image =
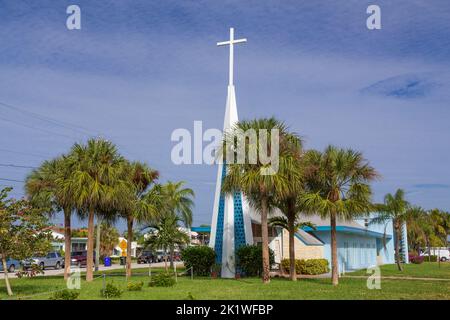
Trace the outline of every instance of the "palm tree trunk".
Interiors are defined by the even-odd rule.
[[[131,250],[132,250],[131,246],[133,238],[133,218],[130,214],[127,217],[127,247],[126,266],[126,274],[127,278],[131,277],[132,273],[131,264],[132,261],[131,256]]]
[[[170,268],[173,269],[174,267],[174,247],[172,246],[170,246],[170,254],[169,258],[170,264]]]
[[[69,276],[70,272],[71,262],[71,210],[65,208],[64,213],[64,226],[65,248],[65,258],[64,263],[65,267],[64,274],[64,279],[67,280]]]
[[[4,277],[7,290],[7,294],[10,296],[14,295],[13,294],[10,284],[8,274],[7,264],[6,261],[6,257],[4,253],[2,253],[2,262],[4,273]]]
[[[262,249],[263,271],[263,278],[262,276],[263,283],[270,283],[270,273],[269,248],[268,225],[268,217],[267,198],[263,196],[261,200],[261,221],[262,243]]]
[[[168,272],[167,259],[167,250],[164,250],[164,264],[166,273]]]
[[[399,271],[403,271],[403,270],[400,259],[399,248],[400,236],[399,231],[400,233],[400,229],[397,225],[395,228],[395,257],[398,268]]]
[[[330,221],[331,227],[331,247],[332,273],[332,283],[334,286],[338,285],[339,281],[338,276],[337,245],[337,241],[336,222],[336,217],[335,212],[331,213]]]
[[[295,234],[294,225],[295,221],[293,219],[289,219],[288,224],[289,222],[289,249],[290,269],[290,278],[293,282],[297,280],[295,264],[295,240],[294,238]]]
[[[86,273],[86,281],[90,282],[93,281],[93,264],[94,238],[94,210],[90,209],[89,211],[88,220],[88,233],[87,252]]]
[[[96,245],[95,250],[96,254],[95,259],[95,271],[97,271],[99,270],[100,252],[101,232],[101,222],[99,218],[97,222],[96,239]]]

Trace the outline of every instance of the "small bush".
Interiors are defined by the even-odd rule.
[[[188,292],[188,294],[186,298],[186,300],[196,300],[196,299],[192,294],[191,292]]]
[[[129,281],[127,284],[127,290],[130,291],[141,291],[144,283],[142,281],[138,282]]]
[[[159,273],[161,274],[157,274],[151,277],[149,284],[150,287],[171,287],[175,285],[175,280],[172,276],[171,274],[167,273]]]
[[[119,287],[115,285],[112,283],[108,283],[107,285],[106,283],[105,289],[101,289],[101,296],[107,299],[114,298],[118,298],[121,296],[122,292]]]
[[[247,276],[258,276],[262,274],[262,247],[258,245],[246,245],[241,247],[236,251],[236,255],[237,259],[236,264],[243,274]],[[269,247],[269,261],[270,265],[274,264],[274,253]]]
[[[431,262],[437,262],[438,258],[437,255],[433,255],[429,256],[425,256],[424,258],[424,261]]]
[[[424,258],[426,257],[423,256],[410,256],[409,259],[410,262],[414,264],[422,264],[424,262]]]
[[[296,273],[298,274],[313,275],[317,275],[327,273],[329,273],[328,260],[324,259],[296,259],[295,262]],[[282,268],[285,272],[289,272],[290,268],[290,264],[289,259],[283,259],[281,263]]]
[[[211,273],[211,268],[215,262],[216,255],[213,249],[207,246],[192,246],[184,249],[181,253],[181,258],[187,271],[191,266],[193,269],[193,273],[198,276],[207,276]]]
[[[79,291],[64,289],[66,290],[59,291],[54,293],[50,298],[50,300],[76,300],[80,294]]]

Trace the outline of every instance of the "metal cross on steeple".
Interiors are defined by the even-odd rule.
[[[240,39],[234,39],[234,28],[230,28],[230,39],[229,41],[219,42],[218,41],[217,46],[221,46],[228,45],[230,46],[229,61],[229,86],[233,86],[233,74],[234,54],[234,44],[247,42],[246,41],[248,40],[246,38]]]

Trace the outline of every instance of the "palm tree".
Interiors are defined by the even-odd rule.
[[[120,208],[120,205],[128,200],[130,196],[129,192],[130,188],[129,184],[125,178],[122,167],[124,160],[119,154],[116,147],[110,142],[102,139],[89,139],[85,145],[76,143],[72,148],[68,157],[70,172],[69,178],[65,179],[58,178],[56,182],[59,189],[69,196],[73,200],[77,210],[81,214],[88,217],[88,231],[87,254],[86,281],[93,281],[94,219],[95,214],[100,215],[105,212],[114,214],[116,208]]]
[[[290,136],[285,125],[274,118],[265,118],[248,121],[242,121],[237,123],[230,131],[225,133],[223,145],[220,151],[224,159],[229,158],[230,152],[234,154],[234,159],[238,159],[237,151],[240,145],[236,145],[236,141],[245,142],[245,155],[245,163],[227,162],[227,172],[223,182],[222,191],[226,193],[233,194],[239,190],[243,192],[252,207],[261,213],[262,248],[263,264],[263,283],[269,283],[270,279],[268,221],[268,214],[274,206],[275,200],[275,195],[280,197],[288,193],[289,179],[279,171],[272,174],[262,174],[262,170],[266,170],[271,168],[272,163],[268,164],[261,161],[261,156],[256,159],[252,159],[252,154],[266,154],[270,157],[277,156],[269,154],[272,148],[277,146],[272,145],[272,140],[277,144],[276,138],[278,137],[278,159],[281,167],[293,162],[292,151],[289,144],[282,142]],[[255,132],[256,136],[254,140],[246,138],[242,139],[242,133],[247,133],[249,132]]]
[[[420,254],[420,249],[421,245],[425,244],[427,246],[429,243],[428,239],[429,221],[429,217],[426,210],[418,206],[413,206],[409,208],[408,207],[406,221],[407,227],[407,231],[409,246],[411,248],[418,254]]]
[[[303,226],[310,226],[310,223],[296,223],[303,209],[302,204],[298,197],[303,193],[305,188],[303,175],[304,171],[304,164],[302,160],[303,153],[302,148],[302,140],[294,134],[289,134],[286,139],[282,140],[282,143],[286,144],[283,148],[290,148],[292,154],[291,161],[281,161],[279,171],[286,177],[289,182],[288,188],[286,194],[276,195],[275,200],[275,205],[283,213],[284,217],[278,217],[272,218],[268,223],[272,225],[281,227],[287,230],[289,234],[289,248],[290,270],[290,278],[293,282],[297,280],[295,265],[295,233]]]
[[[120,235],[118,230],[113,226],[113,224],[107,221],[102,221],[100,229],[100,244],[99,257],[105,257],[111,255],[114,248],[118,243],[118,239]],[[97,241],[97,234],[95,237],[95,241]]]
[[[131,246],[133,239],[133,226],[135,221],[139,223],[148,221],[157,216],[157,208],[160,203],[158,197],[151,197],[154,193],[151,191],[146,192],[151,184],[158,178],[159,174],[158,172],[150,168],[145,164],[138,162],[129,163],[125,161],[123,169],[125,170],[127,179],[129,181],[130,191],[129,201],[122,203],[123,207],[122,212],[127,221],[127,246],[126,269],[126,273],[127,277],[131,277]]]
[[[145,247],[149,247],[156,250],[158,249],[162,249],[164,253],[164,259],[166,273],[168,270],[167,259],[168,251],[176,245],[180,246],[189,243],[189,236],[184,231],[180,229],[179,222],[182,222],[181,218],[170,211],[163,211],[162,215],[153,223],[149,224],[142,229],[152,229],[148,237],[145,242]]]
[[[39,168],[33,170],[26,179],[25,186],[25,192],[31,203],[37,207],[45,208],[50,214],[54,214],[62,210],[64,215],[65,258],[64,280],[68,278],[70,272],[71,258],[71,215],[74,208],[73,200],[68,193],[65,193],[56,183],[57,179],[63,180],[67,178],[70,173],[66,156],[61,156],[51,160],[43,162]]]
[[[175,182],[168,181],[167,183],[162,186],[160,191],[161,193],[162,201],[164,204],[163,209],[175,215],[179,218],[179,221],[183,223],[186,228],[190,228],[192,225],[192,209],[194,205],[193,199],[195,195],[193,190],[189,188],[184,188],[185,181]],[[170,246],[170,267],[173,267],[174,246]]]
[[[395,257],[396,261],[399,271],[404,271],[401,264],[400,249],[400,237],[404,223],[406,223],[408,218],[408,211],[410,204],[405,199],[405,193],[403,189],[398,189],[394,195],[388,193],[384,198],[384,204],[378,204],[375,206],[378,212],[379,212],[377,216],[372,219],[371,223],[379,223],[393,220],[392,221],[394,230],[395,242]]]
[[[269,219],[269,225],[274,226],[281,227],[289,232],[289,248],[290,270],[290,278],[293,282],[297,280],[296,274],[295,261],[295,248],[294,241],[295,233],[299,230],[303,228],[308,227],[316,231],[316,225],[310,222],[297,222],[298,214],[293,215],[289,214],[289,216],[285,216],[275,217]],[[299,213],[302,211],[296,211]]]
[[[328,146],[323,153],[318,151],[308,151],[305,156],[305,160],[308,166],[306,177],[309,189],[308,192],[301,196],[303,205],[309,213],[315,214],[317,213],[323,218],[329,218],[331,227],[331,248],[332,270],[332,285],[338,285],[338,266],[336,229],[337,219],[349,220],[357,216],[369,213],[371,206],[371,189],[369,183],[379,175],[376,172],[363,157],[361,153],[348,149],[340,149],[333,146]]]

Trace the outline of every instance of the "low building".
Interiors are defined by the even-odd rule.
[[[63,228],[57,227],[55,226],[51,228],[51,232],[53,239],[51,243],[52,247],[52,250],[57,251],[65,251],[65,239],[64,232]],[[85,251],[87,247],[87,238],[85,237],[72,237],[71,240],[71,251]]]
[[[114,247],[112,257],[118,257],[122,256],[122,251],[123,253],[122,247],[121,249],[120,244],[123,240],[123,242],[127,243],[127,239],[123,237],[119,237],[118,240],[118,244]],[[137,254],[140,248],[137,243],[136,241],[132,241],[131,244],[131,257],[137,257]]]
[[[381,224],[370,223],[371,217],[364,219],[357,219],[349,221],[337,221],[337,228],[338,265],[341,272],[366,268],[371,266],[395,263],[394,246],[394,231],[391,221]],[[295,253],[296,259],[303,259],[324,258],[331,262],[331,229],[329,220],[322,219],[317,215],[303,217],[297,222],[311,222],[316,228],[306,227],[297,231],[295,235]],[[269,247],[274,251],[276,263],[280,263],[282,259],[289,259],[289,239],[287,230],[277,227],[269,227]],[[262,244],[260,219],[258,214],[252,214],[251,224],[252,226],[253,244]],[[400,253],[404,261],[408,263],[408,251],[406,233],[406,226],[403,227],[400,237]],[[192,227],[192,231],[207,233],[211,231],[209,227]],[[276,212],[270,216],[281,214]]]

